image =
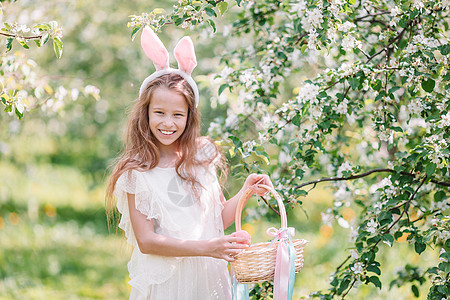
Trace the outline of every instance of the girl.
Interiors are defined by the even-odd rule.
[[[241,193],[251,187],[257,195],[263,195],[265,190],[252,187],[257,183],[272,185],[268,176],[253,174],[247,177],[241,191],[226,202],[216,176],[216,169],[224,170],[223,158],[214,143],[208,138],[200,137],[197,86],[190,75],[196,64],[192,41],[185,36],[177,45],[174,50],[180,69],[169,69],[169,59],[167,51],[156,35],[146,27],[140,40],[144,51],[155,64],[157,71],[145,79],[128,122],[126,149],[118,161],[111,175],[107,192],[108,208],[112,207],[113,196],[117,197],[117,207],[122,216],[118,227],[124,230],[128,241],[134,248],[128,267],[131,288],[130,299],[174,300],[179,299],[231,299],[231,292],[226,261],[234,261],[233,256],[248,247],[246,238],[224,234],[224,229],[233,223],[236,207]]]

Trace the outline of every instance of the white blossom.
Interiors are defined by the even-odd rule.
[[[318,104],[319,102],[316,97],[319,93],[319,87],[316,85],[310,83],[306,83],[305,85],[300,88],[297,98],[300,103],[305,103],[309,102],[313,104]]]
[[[377,226],[378,228],[378,223],[372,219],[367,223],[367,227],[366,229],[369,233],[374,234],[376,231]]]
[[[354,242],[356,239],[358,235],[358,230],[353,228],[352,226],[350,227],[349,242]]]
[[[256,80],[256,78],[252,71],[253,70],[247,69],[239,76],[240,81],[245,84],[246,88],[248,88],[252,86]]]
[[[319,26],[323,21],[323,16],[321,10],[318,8],[314,8],[313,10],[309,11],[307,11],[307,22],[313,26],[315,28]]]
[[[338,38],[338,34],[336,28],[334,27],[330,27],[332,28],[328,29],[327,34],[328,40],[329,38],[332,43],[335,43]]]
[[[424,3],[420,0],[414,0],[414,2],[413,7],[419,10],[420,11],[425,7]]]
[[[441,118],[441,119],[438,124],[439,129],[440,128],[449,127],[450,125],[450,113],[449,111],[446,115],[442,115]]]
[[[348,221],[347,221],[343,218],[342,217],[338,219],[338,224],[343,228],[349,228],[350,225],[349,225]]]
[[[444,10],[447,9],[449,9],[450,7],[450,0],[442,0],[441,5]]]
[[[18,98],[16,103],[15,104],[16,109],[20,112],[19,113],[23,114],[24,110],[25,110],[25,106],[22,103],[22,99],[20,98]]]
[[[351,249],[350,252],[351,257],[354,259],[358,259],[359,257],[358,253],[355,249]]]
[[[220,73],[220,77],[225,78],[227,78],[233,71],[233,69],[227,66],[225,67],[224,67]]]
[[[393,17],[400,15],[402,12],[400,8],[401,7],[396,6],[391,10],[391,14],[389,14]]]
[[[306,2],[303,0],[299,0],[291,6],[290,12],[295,13],[300,17],[303,16],[303,13],[306,8]]]
[[[321,117],[322,115],[322,107],[317,105],[312,105],[309,110],[310,114],[313,119],[317,119]]]
[[[356,28],[356,26],[355,24],[348,21],[344,22],[346,23],[341,24],[337,24],[337,28],[338,30],[346,33],[347,32],[354,28]]]
[[[233,127],[237,125],[238,117],[233,113],[232,113],[226,118],[225,122],[225,126],[229,127]]]
[[[323,224],[330,226],[331,226],[332,220],[333,220],[333,216],[329,213],[321,213],[321,217]]]
[[[362,273],[363,269],[363,264],[360,262],[356,262],[350,269],[355,273],[353,274],[358,274]]]
[[[343,176],[343,172],[350,171],[350,173],[353,169],[352,165],[347,161],[346,161],[340,166],[339,167],[337,173],[338,178]]]
[[[348,107],[347,108],[348,101],[349,100],[345,99],[344,100],[340,102],[338,106],[337,106],[335,111],[340,114],[344,114],[348,112],[347,111]]]

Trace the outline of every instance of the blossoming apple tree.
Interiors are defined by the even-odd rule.
[[[393,285],[409,285],[413,294],[419,298],[419,286],[429,280],[428,299],[442,299],[450,295],[450,227],[449,218],[450,92],[448,22],[450,4],[449,0],[392,0],[386,1],[364,0],[337,0],[197,1],[180,0],[170,12],[160,10],[133,16],[129,24],[134,35],[146,24],[156,30],[171,24],[192,30],[209,31],[211,37],[225,40],[220,59],[220,69],[213,82],[215,93],[211,103],[225,106],[229,115],[211,123],[209,134],[228,140],[233,174],[264,170],[270,173],[280,192],[285,195],[287,208],[300,205],[303,196],[325,181],[334,186],[334,202],[323,214],[323,219],[329,222],[337,221],[349,228],[353,246],[348,255],[330,276],[329,290],[312,291],[309,296],[322,299],[345,298],[351,290],[362,284],[381,287],[382,269],[376,255],[381,247],[395,247],[399,239],[405,237],[412,250],[421,255],[438,250],[439,261],[424,271],[410,263],[397,273]],[[358,205],[360,213],[353,225],[342,219],[342,209],[350,205]]]
[[[56,21],[44,22],[33,24],[19,23],[15,17],[25,10],[12,1],[0,2],[0,14],[3,18],[3,24],[0,30],[0,42],[2,43],[0,63],[0,100],[4,107],[3,111],[21,120],[26,112],[38,108],[47,115],[56,114],[63,110],[68,99],[75,101],[79,95],[90,96],[99,99],[99,89],[91,85],[68,89],[51,79],[35,60],[31,59],[29,53],[51,42],[56,58],[60,58],[63,52],[62,29]],[[30,15],[40,15],[46,12],[42,11]],[[34,21],[30,17],[28,21]],[[2,117],[8,120],[12,118]]]

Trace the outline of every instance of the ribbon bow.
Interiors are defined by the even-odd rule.
[[[274,242],[278,241],[274,280],[274,300],[291,300],[293,296],[293,291],[295,280],[295,264],[296,254],[294,246],[292,242],[292,238],[295,234],[295,228],[291,227],[277,229],[273,227],[266,230],[268,235],[274,237],[269,247],[271,247]]]

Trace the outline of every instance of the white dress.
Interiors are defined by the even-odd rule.
[[[186,240],[206,240],[222,236],[224,231],[221,214],[223,206],[220,200],[220,187],[216,175],[215,166],[197,168],[197,179],[205,189],[201,189],[200,202],[195,198],[177,174],[174,168],[161,168],[157,167],[149,171],[141,172],[135,170],[122,174],[117,181],[114,193],[118,200],[117,206],[121,216],[119,226],[125,233],[128,243],[134,247],[128,266],[131,287],[130,300],[206,300],[210,299],[225,300],[231,299],[231,292],[229,275],[226,261],[209,257],[167,257],[140,253],[130,220],[126,193],[134,194],[136,208],[149,219],[153,220],[155,232],[159,234]]]

